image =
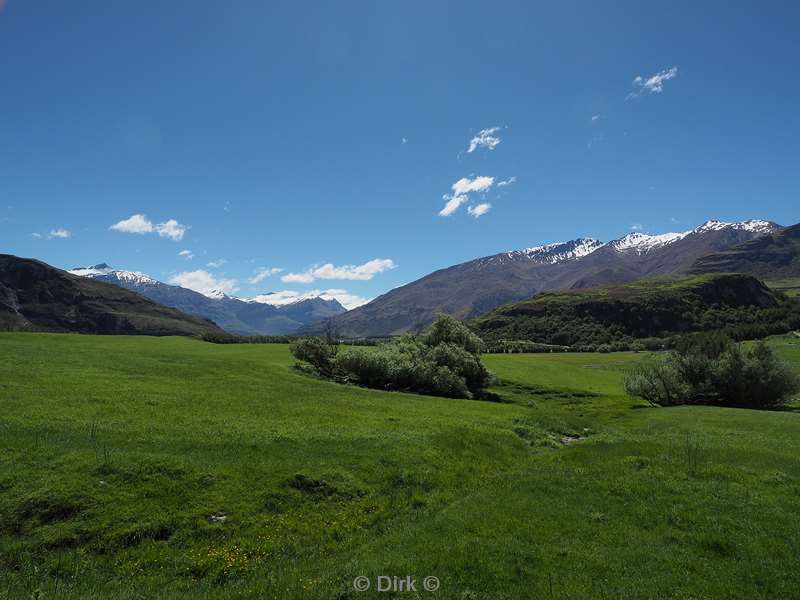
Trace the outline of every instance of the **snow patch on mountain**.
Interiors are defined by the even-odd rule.
[[[87,267],[79,267],[69,270],[70,274],[92,278],[114,279],[124,282],[142,285],[154,285],[161,282],[141,272],[137,272],[114,269],[105,263]]]
[[[566,242],[559,242],[527,248],[521,250],[511,251],[499,256],[504,256],[509,259],[519,259],[523,258],[542,264],[555,264],[589,255],[596,250],[605,244],[601,241],[590,238],[580,238]]]
[[[694,233],[701,233],[707,231],[718,231],[728,228],[747,231],[755,233],[765,234],[773,232],[780,228],[774,223],[763,220],[752,219],[740,222],[726,222],[715,220],[710,220],[704,223],[693,230]]]
[[[685,238],[690,232],[673,232],[656,235],[651,235],[638,232],[633,232],[617,240],[610,242],[609,246],[619,252],[634,251],[640,254],[645,253],[653,249],[663,247]]]

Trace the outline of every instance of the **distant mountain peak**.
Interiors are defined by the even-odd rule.
[[[687,236],[690,232],[672,232],[656,235],[652,235],[640,232],[632,232],[619,239],[611,242],[608,245],[615,250],[621,252],[633,251],[641,254],[673,243],[682,239]]]
[[[91,278],[101,278],[105,280],[112,280],[116,279],[117,281],[141,285],[152,285],[159,284],[159,281],[141,272],[137,272],[114,269],[106,263],[101,263],[96,265],[87,267],[79,267],[69,270],[70,274]]]
[[[558,242],[511,251],[490,258],[504,260],[509,259],[513,260],[526,259],[536,263],[545,264],[554,264],[587,256],[604,245],[601,241],[591,238],[578,238],[564,242]]]
[[[710,220],[697,227],[692,231],[695,233],[700,233],[708,231],[717,231],[729,228],[739,230],[762,234],[771,233],[781,228],[773,222],[758,219],[753,219],[739,222],[725,222],[717,220]]]

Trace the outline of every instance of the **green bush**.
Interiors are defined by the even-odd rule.
[[[483,342],[460,322],[442,314],[432,326],[419,337],[407,336],[373,348],[348,348],[337,354],[322,339],[306,338],[292,345],[292,351],[295,357],[314,366],[321,375],[377,389],[404,391],[455,398],[471,398],[481,395],[492,377],[480,360]]]
[[[703,404],[755,408],[774,408],[787,404],[800,389],[800,381],[787,365],[782,362],[764,342],[759,342],[749,348],[743,348],[721,334],[702,334],[683,339],[678,347],[663,361],[639,367],[627,376],[625,382],[626,392],[662,406],[681,404]]]
[[[335,368],[334,359],[336,355],[336,347],[319,338],[313,337],[309,337],[300,339],[290,344],[290,352],[299,360],[310,363],[322,376],[329,377],[333,375]]]

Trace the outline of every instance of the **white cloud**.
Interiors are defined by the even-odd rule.
[[[194,254],[189,250],[183,250],[178,253],[178,257],[179,256],[188,260],[190,260],[194,258]]]
[[[194,270],[196,271],[182,272],[170,278],[169,283],[193,290],[205,295],[210,296],[214,292],[232,293],[238,290],[236,279],[216,278],[206,270]]]
[[[630,228],[633,231],[640,231],[643,229],[643,225],[639,223],[635,223],[631,225]]]
[[[155,231],[162,237],[167,237],[175,241],[179,241],[183,238],[188,226],[180,224],[174,219],[170,219],[165,222],[157,224],[155,227]]]
[[[591,121],[594,122],[600,119],[600,116],[598,115],[594,115],[591,117]]]
[[[283,283],[310,283],[317,279],[336,280],[370,280],[377,274],[392,269],[397,266],[392,259],[374,259],[360,265],[350,265],[336,266],[331,263],[327,263],[320,266],[316,266],[301,273],[289,273],[280,278]]]
[[[290,273],[281,277],[281,281],[285,283],[310,283],[314,281],[314,277],[308,272],[304,273]]]
[[[500,181],[497,184],[498,187],[503,187],[511,185],[516,182],[517,178],[516,176],[513,176],[506,180]]]
[[[478,147],[485,147],[492,151],[501,141],[500,138],[495,135],[500,129],[500,127],[491,127],[493,128],[482,129],[477,135],[471,139],[467,152],[470,153],[474,152]]]
[[[168,220],[154,225],[144,214],[135,214],[130,217],[110,226],[110,229],[126,233],[137,234],[146,234],[156,232],[159,236],[169,238],[175,241],[179,241],[183,238],[188,226],[183,225],[174,219],[168,219]]]
[[[279,273],[284,270],[281,268],[260,268],[253,277],[247,281],[251,284],[257,284],[261,282],[265,279],[271,276]]]
[[[55,238],[60,239],[66,239],[71,237],[72,235],[71,231],[63,228],[55,228],[57,229],[52,229],[46,234],[35,232],[31,233],[31,236],[35,239],[51,239]]]
[[[665,82],[677,76],[678,72],[678,68],[675,66],[664,70],[646,79],[640,75],[635,78],[632,83],[634,91],[629,94],[627,98],[637,97],[644,94],[661,93],[663,92]]]
[[[482,203],[475,206],[469,206],[467,210],[469,214],[475,218],[477,218],[487,213],[491,208],[491,203]]]
[[[447,201],[445,205],[439,213],[440,216],[448,216],[452,214],[463,204],[469,200],[469,194],[474,192],[479,193],[488,191],[494,183],[494,177],[486,176],[478,176],[473,179],[466,178],[462,178],[452,185],[453,195],[444,195],[443,199]]]
[[[154,232],[153,225],[143,214],[135,214],[130,217],[110,226],[110,229],[122,232],[136,234],[144,234]]]
[[[257,296],[251,300],[254,301],[278,306],[290,304],[307,299],[319,297],[326,300],[335,299],[343,305],[346,309],[350,310],[367,303],[369,299],[349,293],[345,290],[341,289],[328,289],[326,290],[313,290],[304,292],[300,292],[292,290],[285,290]]]
[[[225,259],[221,258],[219,259],[208,262],[206,266],[210,268],[219,268],[228,262]]]

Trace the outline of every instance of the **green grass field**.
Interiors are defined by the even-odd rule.
[[[800,278],[787,278],[783,279],[771,280],[766,282],[770,287],[776,290],[781,291],[791,297],[800,297]]]
[[[504,383],[495,389],[507,402],[453,400],[374,391],[317,380],[296,371],[286,345],[214,345],[183,338],[106,337],[36,334],[0,334],[0,599],[37,598],[390,598],[791,598],[800,587],[800,414],[701,407],[653,408],[623,394],[622,373],[647,354],[489,355],[484,360]],[[417,593],[378,593],[375,588],[378,575],[416,577]],[[800,370],[800,338],[773,339],[781,354]],[[421,579],[432,574],[441,580],[437,593],[423,591]],[[367,592],[353,591],[354,577],[369,576],[373,587]]]

